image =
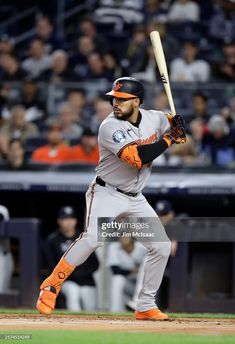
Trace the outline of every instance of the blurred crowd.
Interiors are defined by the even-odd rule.
[[[89,164],[96,165],[99,159],[97,144],[97,134],[100,123],[112,110],[110,103],[103,95],[114,79],[126,75],[135,77],[143,81],[147,91],[145,107],[163,111],[169,110],[166,96],[160,87],[161,84],[148,34],[153,30],[159,30],[162,40],[173,88],[179,85],[186,85],[175,95],[176,105],[186,119],[188,139],[187,144],[173,146],[162,156],[155,161],[155,165],[205,166],[212,165],[233,167],[235,160],[235,138],[234,134],[235,108],[235,2],[230,0],[193,1],[189,0],[100,0],[92,2],[94,6],[65,27],[63,36],[59,35],[56,24],[44,13],[38,13],[35,19],[35,36],[15,45],[15,37],[6,32],[0,32],[0,168],[17,170],[28,168],[33,164]],[[221,83],[223,92],[208,92],[204,86],[208,84]],[[193,92],[186,93],[193,84]],[[104,90],[98,89],[101,82]]]

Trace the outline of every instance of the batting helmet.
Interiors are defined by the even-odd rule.
[[[112,90],[105,94],[112,97],[111,100],[111,104],[112,102],[113,97],[124,98],[134,98],[138,97],[140,99],[140,103],[142,103],[144,98],[144,90],[143,86],[140,81],[134,78],[130,77],[123,77],[115,80],[112,87]]]

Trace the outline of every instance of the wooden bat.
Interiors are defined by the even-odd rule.
[[[151,42],[152,44],[155,57],[163,84],[166,92],[171,112],[174,117],[176,113],[176,112],[172,95],[167,68],[164,54],[161,42],[160,36],[158,31],[152,31],[150,34]]]

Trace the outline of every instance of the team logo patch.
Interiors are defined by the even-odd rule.
[[[114,142],[119,143],[121,143],[125,141],[126,140],[126,136],[124,132],[122,130],[118,130],[114,132],[112,136]]]
[[[117,82],[114,88],[114,91],[117,91],[124,85],[119,82]]]

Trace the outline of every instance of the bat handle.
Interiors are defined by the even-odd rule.
[[[169,91],[170,92],[169,88],[166,88],[165,91],[166,91],[169,103],[171,113],[174,117],[176,114],[176,112],[172,96],[170,93],[168,96]]]

